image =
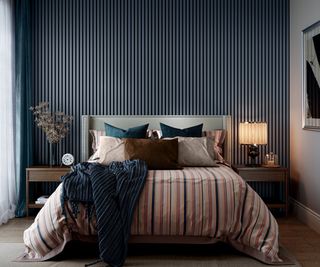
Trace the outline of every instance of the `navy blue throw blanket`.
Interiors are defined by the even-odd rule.
[[[127,247],[134,209],[141,191],[144,185],[148,170],[145,161],[134,160],[132,161],[114,162],[107,166],[93,163],[80,163],[76,165],[73,172],[62,177],[63,182],[62,207],[64,210],[64,201],[67,200],[72,204],[73,213],[77,214],[77,204],[82,203],[90,207],[94,204],[97,218],[97,229],[99,242],[100,258],[111,266],[117,267],[123,265],[127,254]],[[89,217],[92,210],[92,208],[89,208]]]

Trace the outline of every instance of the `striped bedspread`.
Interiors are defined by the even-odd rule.
[[[217,168],[185,168],[181,170],[149,170],[145,185],[135,209],[131,231],[131,235],[138,236],[149,236],[194,237],[205,237],[215,241],[225,241],[237,249],[267,263],[282,262],[278,255],[278,224],[264,203],[249,185],[229,167],[221,166]],[[80,212],[75,219],[72,215],[70,204],[66,201],[65,206],[67,213],[66,218],[62,214],[60,202],[61,192],[61,184],[52,195],[38,214],[33,224],[24,233],[24,240],[26,247],[26,251],[19,259],[25,261],[36,261],[49,259],[62,251],[66,243],[71,239],[92,240],[96,235],[96,222],[95,217],[89,221],[84,207],[80,207]]]

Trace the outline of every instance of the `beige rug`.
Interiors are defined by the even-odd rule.
[[[214,267],[254,267],[269,266],[236,251],[224,244],[206,245],[205,246],[171,245],[131,245],[129,248],[129,254],[124,266],[140,266],[144,267],[149,266],[179,266],[183,267],[196,266],[203,267],[207,266]],[[23,252],[25,246],[21,243],[0,243],[0,266],[5,267],[10,266],[14,267],[18,266],[33,267],[69,267],[84,266],[84,264],[92,262],[97,258],[95,247],[89,247],[77,244],[72,244],[66,248],[65,252],[56,259],[45,262],[34,263],[26,262],[13,262],[14,259]],[[284,266],[296,267],[300,266],[291,254],[281,248],[280,254],[285,255],[297,264]],[[106,266],[106,264],[98,263],[92,267]]]

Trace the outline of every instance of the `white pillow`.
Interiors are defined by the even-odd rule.
[[[213,148],[214,142],[212,138],[204,137],[178,137],[178,142],[179,146],[178,147],[179,151],[178,160],[179,165],[183,166],[206,167],[215,167],[220,166],[216,164],[214,152]]]

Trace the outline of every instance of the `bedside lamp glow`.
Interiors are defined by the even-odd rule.
[[[255,159],[259,154],[258,145],[266,145],[267,143],[267,123],[265,122],[243,122],[239,124],[239,143],[242,145],[249,145],[249,149],[248,156],[251,157],[252,161],[255,162]],[[256,166],[256,164],[255,163],[250,165],[252,166],[252,165]]]

